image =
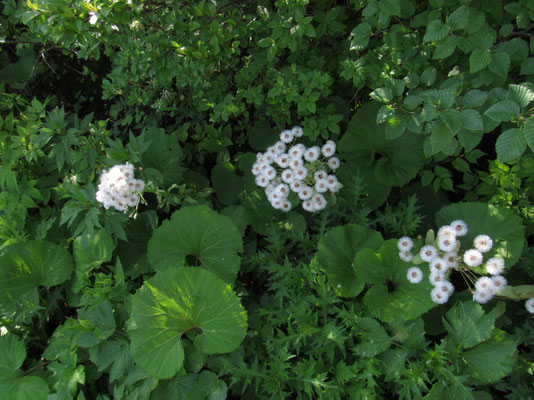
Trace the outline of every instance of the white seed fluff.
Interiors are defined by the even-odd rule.
[[[483,261],[483,257],[480,251],[476,249],[469,249],[464,253],[463,260],[466,265],[470,267],[475,267],[479,266],[482,262]]]
[[[468,227],[466,222],[462,220],[456,220],[452,222],[451,222],[450,226],[456,231],[456,236],[462,236],[466,235],[468,231]]]
[[[494,257],[495,258],[490,258],[486,263],[485,268],[488,273],[492,275],[498,275],[502,273],[504,271],[505,265],[504,261],[500,258]]]
[[[412,239],[407,236],[404,236],[399,239],[397,243],[398,249],[401,251],[410,251],[413,247],[414,244]]]
[[[414,267],[409,268],[407,272],[407,278],[411,283],[416,284],[420,283],[422,281],[423,277],[423,273],[420,268],[414,266]]]
[[[426,245],[421,248],[420,252],[420,256],[423,261],[430,262],[433,258],[437,257],[438,253],[437,249],[434,246],[430,245]]]
[[[479,235],[475,237],[473,244],[476,249],[483,253],[487,252],[491,250],[493,246],[493,240],[487,235]]]

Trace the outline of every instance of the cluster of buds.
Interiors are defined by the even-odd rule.
[[[303,135],[303,129],[297,126],[289,130],[284,130],[280,135],[280,141],[268,148],[265,153],[258,153],[256,161],[252,167],[252,172],[255,176],[256,185],[265,188],[265,192],[273,208],[288,212],[292,209],[292,203],[288,200],[291,192],[297,194],[301,201],[303,209],[310,212],[316,212],[325,208],[327,204],[324,194],[329,191],[336,194],[342,186],[331,172],[335,171],[340,166],[340,160],[334,156],[336,151],[336,144],[329,139],[322,147],[314,146],[307,148],[303,145],[294,141]]]
[[[103,171],[96,195],[96,200],[101,203],[106,209],[112,207],[119,211],[125,211],[130,207],[135,207],[139,201],[139,195],[145,187],[145,183],[142,180],[134,179],[134,168],[132,164],[127,163],[120,165],[116,165],[108,170]]]
[[[433,301],[439,304],[443,304],[447,302],[450,296],[454,291],[454,287],[449,278],[453,271],[461,273],[472,289],[473,300],[482,303],[486,303],[507,286],[507,280],[501,275],[505,267],[504,260],[497,257],[489,258],[482,267],[484,260],[483,253],[489,252],[493,246],[493,240],[488,235],[482,234],[475,237],[472,248],[460,253],[460,242],[459,237],[466,235],[469,228],[464,220],[455,220],[448,225],[442,226],[434,237],[434,231],[429,231],[426,240],[426,245],[421,248],[418,254],[412,254],[414,243],[409,237],[403,237],[398,241],[399,257],[406,262],[411,262],[417,265],[426,262],[429,266],[429,280],[434,287],[430,295]],[[420,283],[423,278],[423,272],[419,267],[413,266],[407,270],[407,279],[414,284]]]

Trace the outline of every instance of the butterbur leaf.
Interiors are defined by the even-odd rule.
[[[12,299],[36,292],[37,286],[54,286],[62,283],[70,277],[73,269],[73,262],[70,253],[64,248],[51,242],[45,241],[30,241],[23,243],[18,243],[8,247],[0,257],[0,297]]]
[[[379,322],[372,318],[362,317],[357,319],[357,330],[359,337],[360,343],[353,348],[354,353],[364,357],[373,357],[389,348],[391,344],[391,340],[385,329]]]
[[[356,278],[372,286],[366,293],[363,300],[368,313],[384,322],[393,323],[410,320],[418,317],[437,305],[431,300],[430,293],[432,288],[426,275],[420,284],[411,284],[406,277],[409,265],[401,260],[398,255],[397,240],[387,240],[377,252],[367,248],[358,252],[354,260]]]
[[[485,314],[480,304],[470,301],[465,302],[457,302],[452,309],[447,312],[443,318],[443,325],[448,332],[450,337],[456,344],[466,348],[470,348],[481,342],[490,338],[493,332],[494,327],[495,317],[493,313]]]
[[[195,333],[194,344],[206,354],[219,354],[233,351],[238,347],[246,335],[247,325],[247,316],[237,296],[232,292],[231,287],[215,275],[201,268],[184,267],[167,269],[159,272],[142,286],[133,297],[130,323],[131,353],[135,361],[152,376],[158,379],[165,379],[174,376],[182,366],[184,361],[184,352],[181,342],[182,336],[187,332]]]
[[[353,265],[354,257],[359,250],[368,247],[374,249],[378,249],[383,242],[381,235],[376,231],[353,224],[337,227],[329,230],[327,234],[322,237],[318,244],[316,257],[320,268],[324,270],[330,283],[338,295],[345,297],[350,297],[358,295],[363,289],[364,285],[363,281],[356,278]]]
[[[467,235],[460,238],[462,249],[470,249],[474,239],[477,235],[484,234],[489,235],[493,240],[494,244],[492,250],[484,255],[484,259],[488,259],[492,257],[501,257],[505,262],[506,268],[509,268],[518,261],[525,241],[525,232],[520,218],[510,211],[504,208],[484,203],[466,202],[448,205],[442,208],[436,215],[436,222],[438,227],[449,224],[453,221],[459,219],[464,220],[468,226],[468,231]]]
[[[191,206],[183,207],[172,215],[171,219],[164,222],[155,232],[148,244],[148,257],[151,264],[157,271],[183,266],[187,255],[193,256],[201,266],[216,274],[229,283],[234,283],[240,264],[240,258],[237,253],[243,250],[241,236],[234,222],[228,217],[221,215],[205,206]]]
[[[23,344],[16,336],[11,334],[6,334],[8,335],[0,336],[0,371],[6,370],[13,371],[21,367],[23,362],[26,357],[26,350]]]

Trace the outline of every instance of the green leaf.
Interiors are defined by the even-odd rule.
[[[3,296],[11,299],[30,294],[36,292],[37,286],[53,286],[61,284],[69,278],[73,269],[73,262],[70,253],[64,248],[51,242],[45,241],[30,241],[23,243],[18,243],[8,247],[0,257],[0,298]]]
[[[433,59],[444,59],[450,57],[454,52],[459,41],[458,37],[454,36],[447,36],[444,40],[437,44],[433,54]]]
[[[112,237],[104,230],[97,230],[95,233],[86,239],[85,248],[82,244],[82,237],[80,236],[75,239],[73,245],[73,254],[77,270],[78,269],[88,269],[97,268],[102,264],[111,260],[112,254],[115,248]]]
[[[531,102],[534,100],[534,91],[527,87],[523,85],[519,84],[518,85],[514,84],[510,84],[508,87],[507,99],[511,100],[519,104],[522,108],[527,106]]]
[[[225,205],[231,205],[236,203],[239,195],[244,189],[243,178],[236,175],[234,166],[228,162],[220,162],[211,170],[211,178],[213,186],[217,194],[218,199]]]
[[[215,400],[220,398],[211,396],[223,389],[221,383],[225,382],[218,379],[216,374],[209,370],[205,370],[198,374],[191,374],[178,376],[170,380],[163,380],[159,382],[157,388],[150,394],[151,398],[158,399],[173,399],[196,400]],[[222,400],[226,399],[225,395]]]
[[[501,162],[506,162],[514,159],[522,155],[526,149],[526,142],[524,137],[521,131],[517,128],[513,128],[505,131],[501,133],[497,139],[496,144],[497,159]]]
[[[443,325],[449,334],[449,337],[455,342],[457,346],[461,346],[464,348],[470,348],[481,342],[490,338],[494,330],[495,317],[493,313],[485,314],[481,306],[473,301],[459,302],[455,303],[454,307],[447,312],[443,318]]]
[[[463,102],[466,107],[470,107],[473,108],[478,107],[484,104],[488,98],[488,94],[485,92],[481,90],[475,89],[473,89],[468,92],[467,92],[463,98]]]
[[[494,245],[492,249],[489,253],[485,253],[485,260],[496,256],[504,259],[507,270],[517,262],[521,254],[525,240],[525,231],[521,219],[512,212],[504,208],[484,203],[457,203],[443,207],[436,215],[436,223],[438,227],[450,224],[453,220],[462,219],[468,224],[468,231],[467,235],[461,238],[462,248],[467,249],[472,244],[474,239],[477,235],[484,234],[488,235],[494,240]]]
[[[489,341],[481,344],[463,353],[462,358],[465,366],[464,370],[469,373],[472,377],[484,383],[490,383],[498,381],[511,372],[516,363],[517,355],[517,343],[509,338],[505,336],[504,332],[500,332],[496,337]]]
[[[437,41],[442,39],[446,37],[450,30],[450,26],[446,24],[439,20],[434,20],[428,25],[425,34],[423,38],[423,43],[428,42]]]
[[[25,347],[22,343],[18,338],[18,337],[12,334],[8,334],[0,337],[0,371],[5,370],[3,369],[13,371],[21,367],[26,357],[26,351]]]
[[[407,280],[406,275],[409,265],[403,262],[398,255],[397,240],[392,239],[385,242],[377,253],[368,247],[358,252],[354,260],[355,274],[358,280],[363,281],[373,286],[366,293],[363,300],[368,313],[382,321],[390,323],[395,323],[415,319],[437,305],[430,298],[431,285],[426,277],[420,284],[412,284]]]
[[[520,71],[520,75],[530,75],[534,74],[534,57],[529,57],[522,62]]]
[[[434,154],[444,150],[450,146],[454,139],[454,134],[445,123],[441,123],[435,127],[432,131],[430,138],[430,143],[432,147],[432,150]]]
[[[521,133],[529,147],[534,153],[534,117],[529,117],[525,122],[524,126],[520,129]]]
[[[471,54],[469,58],[470,73],[473,74],[484,69],[491,63],[492,59],[491,54],[489,50],[475,49]]]
[[[371,33],[371,26],[367,22],[363,22],[357,26],[352,30],[351,34],[353,38],[350,45],[350,50],[355,50],[359,51],[363,50],[367,47],[369,40],[369,36]]]
[[[109,382],[111,383],[123,376],[133,367],[134,363],[130,353],[129,343],[125,341],[107,341],[101,346],[95,347],[90,349],[91,361],[98,367],[98,371],[101,372],[109,368]]]
[[[455,102],[456,98],[453,92],[449,90],[440,90],[432,89],[423,92],[420,96],[425,102],[429,102],[437,106],[442,106],[440,107],[448,108],[452,107]]]
[[[386,103],[390,102],[393,97],[393,93],[390,88],[383,87],[377,89],[370,93],[370,97],[375,100],[382,103]]]
[[[228,283],[234,283],[240,264],[240,258],[237,253],[243,250],[241,236],[234,222],[229,218],[219,214],[205,206],[189,206],[182,208],[174,213],[170,220],[165,221],[154,233],[148,244],[148,257],[151,264],[157,271],[169,268],[175,268],[183,266],[187,256],[193,257],[195,263],[218,275]]]
[[[373,357],[389,348],[391,344],[391,340],[385,329],[379,322],[372,318],[361,317],[356,320],[357,332],[357,338],[361,341],[353,349],[354,354],[356,354],[362,357]]]
[[[493,54],[491,63],[489,65],[489,70],[499,76],[504,78],[507,76],[510,65],[510,57],[507,53],[503,52],[497,52]]]
[[[324,270],[328,278],[329,282],[339,296],[348,297],[352,297],[358,295],[363,289],[363,282],[355,277],[353,263],[355,254],[363,248],[368,247],[374,249],[378,249],[383,242],[382,236],[376,231],[362,227],[358,225],[351,224],[330,229],[326,235],[322,236],[318,244],[316,256],[319,267]]]
[[[379,124],[387,121],[395,116],[395,111],[392,107],[388,105],[383,105],[380,109],[377,115],[377,119],[376,120],[377,124]]]
[[[504,121],[510,121],[515,118],[519,117],[520,110],[518,104],[513,101],[509,100],[504,100],[496,103],[486,110],[484,114],[493,120],[501,122]]]
[[[437,70],[433,67],[429,67],[420,75],[420,80],[424,85],[429,86],[433,85],[436,80],[437,74]]]
[[[41,378],[37,376],[25,376],[16,380],[16,396],[13,397],[13,399],[20,400],[48,400],[49,390],[47,383]],[[5,392],[4,395],[9,396]]]
[[[181,163],[183,152],[178,141],[177,137],[166,134],[164,129],[160,128],[152,127],[143,133],[145,137],[145,142],[150,142],[150,147],[141,155],[141,163],[143,166],[145,176],[164,186],[171,186],[182,182],[182,176],[184,169]]]
[[[463,126],[470,131],[479,131],[483,130],[483,123],[482,118],[478,111],[471,109],[464,109],[461,113],[461,117],[463,122]]]
[[[264,48],[271,46],[274,42],[272,38],[271,37],[268,37],[260,39],[257,43],[258,46]]]
[[[463,124],[463,120],[462,116],[458,110],[454,109],[450,109],[440,113],[442,119],[446,124],[452,133],[457,133],[461,129]]]
[[[465,6],[461,6],[450,14],[448,18],[448,22],[452,29],[455,30],[464,29],[467,25],[469,21],[469,9]]]
[[[399,137],[403,134],[406,129],[406,119],[399,117],[394,117],[388,121],[385,125],[385,132],[386,138],[390,140],[395,139]]]
[[[232,292],[231,287],[209,271],[199,268],[184,267],[167,269],[159,272],[142,286],[133,297],[130,323],[131,352],[135,361],[156,379],[165,379],[174,376],[182,366],[184,361],[184,353],[181,341],[182,336],[188,332],[195,333],[194,343],[199,349],[208,354],[219,354],[233,351],[238,347],[246,335],[247,325],[247,316],[237,296]]]

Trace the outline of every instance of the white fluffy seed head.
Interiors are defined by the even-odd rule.
[[[279,154],[276,159],[276,163],[281,167],[283,168],[287,168],[289,165],[290,158],[287,154],[283,153],[285,154]]]
[[[447,252],[443,257],[447,262],[448,268],[454,268],[458,267],[458,253],[454,252]]]
[[[456,239],[455,237],[451,236],[439,236],[438,239],[438,246],[442,251],[447,252],[451,252],[455,249],[457,244]]]
[[[299,126],[296,126],[291,129],[293,130],[291,130],[294,137],[298,138],[302,136],[303,136],[303,128]]]
[[[315,210],[313,202],[310,200],[305,200],[304,202],[303,200],[302,206],[304,210],[310,212],[314,212]]]
[[[479,235],[475,237],[473,244],[476,249],[483,253],[491,250],[493,246],[493,240],[487,235]]]
[[[279,155],[284,153],[286,149],[286,145],[284,142],[280,141],[279,141],[273,145],[274,152]]]
[[[145,187],[145,183],[141,180],[134,179],[134,166],[128,162],[121,165],[116,165],[107,170],[103,170],[95,197],[97,201],[103,204],[106,209],[112,207],[119,211],[126,211],[128,207],[135,207],[139,201],[139,196]]]
[[[285,130],[281,132],[280,137],[280,141],[282,141],[284,143],[289,143],[293,140],[294,136],[291,130]]]
[[[468,227],[466,222],[462,220],[456,220],[452,222],[451,222],[450,226],[456,231],[456,236],[462,236],[466,235],[468,231]]]
[[[335,153],[336,149],[336,145],[332,140],[328,140],[322,147],[321,150],[322,154],[326,157],[332,157]]]
[[[441,282],[440,282],[435,286],[436,288],[449,296],[453,293],[455,288],[451,282],[445,280]]]
[[[493,293],[488,291],[481,291],[483,292],[476,291],[473,296],[473,300],[481,304],[484,304],[491,300],[493,297]]]
[[[306,167],[302,166],[293,170],[295,178],[300,179],[298,180],[303,180],[307,177],[308,171]]]
[[[319,180],[326,179],[327,175],[325,171],[321,170],[319,170],[314,173],[314,177],[315,181]]]
[[[407,278],[411,283],[416,284],[420,283],[422,281],[423,277],[423,273],[421,269],[417,267],[413,267],[409,268],[407,272]]]
[[[332,157],[328,159],[328,166],[333,170],[335,170],[339,168],[340,164],[340,162],[339,158],[335,157]]]
[[[438,304],[443,304],[447,302],[449,298],[449,295],[448,295],[442,291],[441,291],[439,287],[435,287],[431,292],[430,294],[432,301]]]
[[[303,200],[310,200],[313,194],[313,189],[310,187],[306,185],[302,185],[300,190],[298,194],[300,199]]]
[[[316,181],[314,188],[318,193],[324,193],[328,191],[328,183],[326,179],[320,179]]]
[[[492,279],[488,277],[482,277],[477,280],[475,284],[475,288],[477,292],[481,292],[488,291],[493,293],[495,288],[495,287],[494,283]]]
[[[470,267],[476,267],[480,265],[482,263],[483,259],[482,253],[479,250],[475,249],[470,249],[465,252],[463,256],[463,260],[466,265]]]
[[[430,245],[426,245],[421,248],[420,252],[420,256],[423,261],[430,262],[433,258],[437,257],[438,253],[437,249],[434,246]]]
[[[441,227],[440,227],[437,233],[437,236],[440,237],[445,237],[456,238],[457,232],[456,234],[456,230],[451,226],[449,225],[445,225]]]
[[[399,254],[399,259],[400,257],[402,261],[408,262],[412,261],[413,257],[413,254],[409,251],[400,251]]]
[[[412,239],[406,236],[404,236],[399,239],[397,243],[398,249],[401,251],[410,251],[413,247],[414,244]]]
[[[438,257],[434,257],[430,262],[430,271],[432,272],[436,272],[444,274],[448,269],[448,265],[446,261],[442,258]]]
[[[292,183],[294,179],[294,175],[292,170],[290,169],[286,169],[281,173],[281,177],[282,181],[288,184],[290,184]]]
[[[504,271],[505,265],[504,261],[500,258],[494,257],[495,258],[490,258],[486,263],[485,268],[488,273],[492,275],[498,275],[502,273]]]
[[[313,162],[317,160],[319,157],[320,153],[320,149],[318,146],[314,146],[309,148],[304,152],[304,159],[309,162]]]
[[[504,289],[507,285],[508,284],[506,278],[503,277],[505,276],[499,275],[495,275],[497,276],[492,276],[492,280],[494,285],[494,292],[497,293],[498,293]]]
[[[525,307],[529,313],[533,313],[534,315],[534,298],[532,298],[525,301]]]
[[[319,211],[325,208],[328,203],[327,202],[323,195],[319,193],[317,193],[312,196],[311,201],[313,202],[315,210],[318,211]]]
[[[304,165],[303,161],[301,157],[290,157],[289,166],[291,169],[295,169],[302,168]]]
[[[306,150],[304,146],[302,145],[297,144],[289,149],[288,152],[289,157],[294,158],[302,158],[303,155],[305,150]]]
[[[440,272],[434,271],[432,271],[429,276],[429,282],[434,286],[435,286],[442,282],[446,281],[446,278],[444,274]]]

